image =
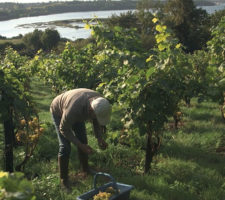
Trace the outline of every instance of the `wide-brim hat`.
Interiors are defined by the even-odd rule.
[[[98,121],[100,125],[104,126],[108,124],[110,121],[112,108],[108,100],[102,97],[99,97],[95,99],[91,102],[91,106],[96,116],[97,120]]]

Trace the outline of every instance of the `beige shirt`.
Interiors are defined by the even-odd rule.
[[[100,97],[101,95],[95,91],[89,89],[83,88],[78,88],[80,89],[76,89],[70,90],[61,94],[54,98],[52,102],[50,107],[50,111],[53,115],[61,117],[61,120],[59,128],[60,132],[65,136],[67,136],[71,134],[73,134],[72,129],[74,123],[81,122],[91,119],[88,112],[90,104],[89,100],[96,97]]]

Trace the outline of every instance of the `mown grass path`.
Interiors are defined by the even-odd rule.
[[[39,114],[40,119],[45,122],[51,122],[51,116],[49,110],[51,101],[53,100],[54,96],[54,94],[52,94],[51,88],[50,88],[44,84],[41,80],[36,77],[35,76],[32,80],[31,89],[32,87],[31,93],[34,100],[36,104]]]

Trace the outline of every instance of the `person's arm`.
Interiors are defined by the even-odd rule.
[[[98,123],[97,119],[93,119],[92,122],[93,120],[93,124],[94,134],[97,139],[102,138],[102,132],[101,132],[99,123]]]
[[[97,138],[99,147],[104,150],[105,149],[106,149],[108,145],[104,140],[102,137],[103,133],[105,133],[106,129],[106,127],[104,126],[100,126],[97,120],[98,119],[93,119],[93,126],[95,137]]]
[[[64,112],[63,116],[62,116],[59,128],[60,129],[60,133],[68,140],[74,144],[84,152],[88,154],[91,154],[93,151],[91,147],[89,145],[81,143],[79,139],[74,135],[76,134],[73,134],[72,127],[71,123],[67,115],[68,114],[64,114],[67,112]]]

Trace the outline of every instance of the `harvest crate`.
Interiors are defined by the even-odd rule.
[[[131,185],[129,185],[121,183],[115,182],[114,178],[109,174],[100,172],[98,173],[96,173],[94,177],[94,188],[91,190],[77,197],[77,200],[93,200],[94,195],[98,194],[99,192],[103,192],[109,187],[113,187],[117,192],[117,193],[113,195],[108,199],[111,200],[128,200],[129,198],[130,192],[134,187]],[[111,181],[99,187],[97,187],[97,177],[100,176],[104,176],[109,177]]]

